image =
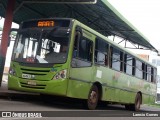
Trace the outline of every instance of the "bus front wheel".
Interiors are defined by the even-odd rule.
[[[86,105],[84,105],[88,108],[86,109],[93,110],[97,107],[99,97],[99,93],[98,88],[96,85],[93,85],[90,90],[87,101],[86,100]]]

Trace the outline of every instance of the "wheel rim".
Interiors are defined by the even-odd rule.
[[[138,96],[136,100],[135,109],[138,110],[140,109],[141,101],[140,95],[138,93]]]
[[[89,103],[92,104],[92,105],[97,103],[97,99],[98,95],[97,95],[96,91],[91,91],[89,99]]]

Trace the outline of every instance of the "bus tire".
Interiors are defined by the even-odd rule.
[[[86,100],[86,105],[84,105],[88,108],[86,109],[93,110],[97,107],[99,97],[99,93],[98,88],[96,85],[93,85],[90,90],[87,101]]]
[[[139,111],[140,110],[140,106],[142,102],[141,94],[139,93],[138,92],[135,99],[135,103],[130,105],[130,109],[133,111]]]

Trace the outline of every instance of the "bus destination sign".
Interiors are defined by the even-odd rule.
[[[38,27],[54,27],[55,23],[54,21],[39,21],[38,23]]]

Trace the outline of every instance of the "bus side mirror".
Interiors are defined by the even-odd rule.
[[[17,34],[18,30],[19,29],[13,28],[12,28],[9,33],[8,42],[8,48],[10,46],[10,42],[12,39],[13,37],[14,39]]]

